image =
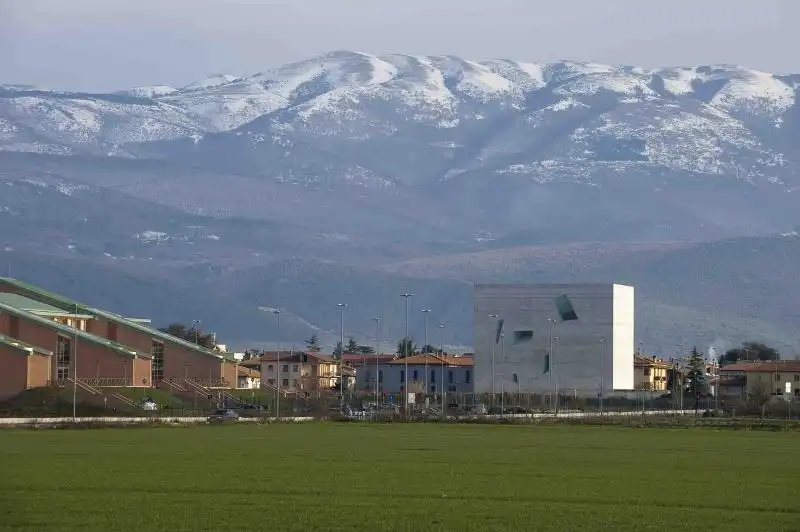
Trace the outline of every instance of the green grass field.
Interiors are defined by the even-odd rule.
[[[602,427],[331,423],[327,424],[206,426],[201,427],[75,430],[0,430],[0,527],[3,531],[166,532],[214,530],[331,531],[339,530],[502,531],[656,530],[797,531],[800,527],[800,437],[798,433],[687,429],[645,429]]]

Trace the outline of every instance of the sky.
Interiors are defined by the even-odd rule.
[[[338,49],[380,54],[397,53],[434,55],[451,54],[477,60],[499,57],[537,62],[566,59],[648,67],[711,64],[738,64],[772,72],[800,73],[800,38],[789,24],[800,20],[800,0],[357,0],[0,0],[0,83],[19,83],[66,90],[109,91],[136,86],[162,84],[179,87],[216,73],[247,75]]]

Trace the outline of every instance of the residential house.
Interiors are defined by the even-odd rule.
[[[282,390],[294,392],[316,393],[333,390],[339,383],[339,361],[331,356],[294,351],[284,351],[280,352],[267,352],[256,361],[260,368],[260,384],[262,389],[269,388],[273,389],[277,387]],[[353,368],[343,367],[343,373],[350,376],[354,375]],[[245,361],[241,364],[246,367],[255,364],[249,361]]]
[[[670,366],[668,362],[653,356],[648,356],[640,354],[634,354],[634,382],[635,390],[647,391],[664,392],[668,391],[668,373]]]
[[[398,357],[394,354],[364,355],[351,355],[345,354],[342,361],[355,369],[355,382],[353,387],[355,391],[362,393],[374,393],[376,383],[380,387],[382,386],[383,374],[387,364]]]
[[[719,370],[721,381],[721,393],[742,398],[772,397],[785,399],[800,400],[800,360],[781,360],[777,361],[747,361],[721,366]]]
[[[436,394],[441,393],[444,386],[444,391],[451,393],[472,393],[474,389],[474,365],[473,358],[448,355],[428,354],[422,354],[404,358],[394,358],[386,363],[384,369],[380,370],[378,375],[380,392],[386,394],[402,393],[406,392],[406,383],[410,393],[429,393]]]

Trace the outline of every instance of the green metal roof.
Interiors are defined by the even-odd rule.
[[[52,352],[33,345],[12,338],[5,335],[0,334],[0,344],[9,346],[25,351],[31,351],[48,356],[53,354]]]
[[[14,293],[0,293],[0,303],[15,307],[32,313],[57,316],[71,316],[76,313],[65,311],[64,309]]]
[[[4,312],[27,319],[56,331],[67,337],[78,337],[92,343],[104,346],[118,353],[132,357],[137,357],[151,359],[151,355],[147,354],[141,353],[121,344],[81,330],[58,323],[54,321],[6,304],[0,303],[0,312]]]
[[[160,340],[177,344],[201,354],[223,360],[234,361],[232,353],[222,353],[210,350],[160,331],[153,327],[141,324],[114,313],[88,306],[55,293],[44,290],[36,286],[8,277],[0,277],[0,284],[6,284],[14,287],[35,297],[39,300],[65,311],[91,315],[104,318],[108,321],[124,325],[149,335]]]

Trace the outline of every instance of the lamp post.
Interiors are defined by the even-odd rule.
[[[422,311],[424,315],[424,356],[425,354],[424,363],[424,373],[423,380],[426,397],[428,393],[428,363],[427,365],[428,357],[427,359],[428,351],[428,317],[431,311],[430,309],[423,309]]]
[[[553,377],[554,383],[554,394],[555,398],[554,407],[554,417],[557,417],[558,413],[559,402],[558,398],[559,390],[558,376],[556,373]],[[555,346],[555,351],[558,355],[559,347],[559,337],[554,335],[553,339]]]
[[[195,334],[195,344],[199,346],[199,329],[201,322],[200,320],[193,320],[193,326]]]
[[[551,407],[555,408],[554,406],[555,402],[554,395],[554,377],[553,379],[554,367],[553,338],[554,340],[553,332],[555,324],[555,319],[551,318],[548,318],[549,326],[549,332],[548,369]]]
[[[276,381],[275,404],[275,413],[276,419],[280,419],[280,396],[281,376],[280,369],[281,347],[281,334],[280,311],[281,310],[275,309],[271,311],[276,318],[277,336],[277,345],[276,368]]]
[[[445,396],[444,377],[445,357],[443,348],[444,344],[444,330],[445,326],[442,322],[438,325],[440,332],[441,372],[440,379],[441,383],[441,387],[442,415],[443,419],[446,419],[446,403]]]
[[[344,343],[344,312],[347,305],[346,303],[341,303],[337,304],[340,310],[340,342],[339,365],[340,401],[340,412],[343,412],[344,402],[344,384],[343,365]]]
[[[77,303],[75,306],[75,320],[74,322],[75,326],[73,336],[73,387],[73,423],[76,422],[77,414],[76,404],[77,400],[77,354],[78,332],[78,312],[79,314]]]
[[[381,319],[379,315],[372,319],[376,322],[376,339],[375,362],[375,367],[376,371],[375,376],[375,402],[376,420],[378,415],[379,403],[379,383],[380,367],[379,363],[381,339]]]
[[[495,368],[496,346],[496,341],[492,340],[491,367],[491,393],[490,408],[493,408],[495,400]],[[495,314],[490,314],[488,318],[495,320],[495,328],[499,317],[499,316]]]
[[[408,378],[408,360],[410,347],[409,332],[409,299],[414,295],[410,293],[406,292],[400,295],[405,299],[405,326],[404,349],[405,353],[404,360],[405,360],[404,367],[404,376],[403,385],[405,393],[405,400],[404,411],[408,417],[409,403]]]
[[[605,346],[605,338],[601,338],[600,341],[601,355],[600,384],[599,406],[599,410],[602,417],[603,411],[604,389],[604,377],[605,355],[606,351]]]

